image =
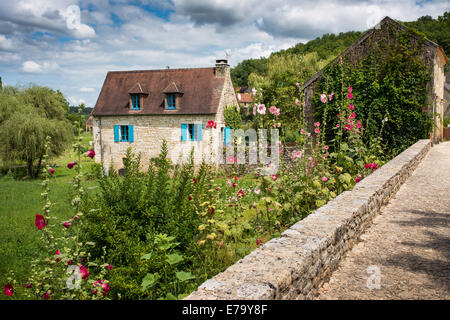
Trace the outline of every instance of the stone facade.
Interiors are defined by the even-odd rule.
[[[150,159],[159,155],[163,139],[167,140],[168,148],[168,157],[175,163],[188,157],[192,148],[194,148],[194,164],[199,165],[204,158],[207,162],[214,163],[218,162],[216,155],[221,154],[223,134],[220,129],[225,127],[223,112],[224,108],[229,105],[237,105],[237,101],[232,84],[229,65],[223,62],[216,65],[216,77],[225,78],[217,108],[217,114],[140,114],[118,115],[94,115],[93,128],[94,139],[95,161],[103,163],[105,168],[109,168],[111,164],[116,169],[123,168],[123,161],[127,148],[131,147],[134,152],[141,153],[141,165],[146,168]],[[202,141],[181,141],[181,126],[183,124],[202,124]],[[134,125],[134,142],[114,142],[114,125]],[[206,128],[208,120],[214,120],[217,124],[215,128]]]
[[[194,292],[188,296],[186,300],[247,299],[310,299],[314,297],[323,283],[327,281],[347,251],[350,250],[359,237],[370,225],[374,216],[378,214],[382,206],[386,204],[410,175],[430,149],[431,145],[430,140],[421,140],[357,184],[352,190],[346,191],[285,231],[282,236],[271,240],[219,274],[204,283]]]
[[[425,111],[434,116],[436,127],[431,134],[434,142],[442,141],[442,125],[439,116],[435,115],[438,111],[442,118],[444,110],[444,83],[445,81],[444,68],[447,62],[447,58],[442,48],[437,44],[427,39],[425,39],[420,52],[420,57],[425,64],[430,67],[432,79],[427,83],[428,99]],[[403,32],[407,30],[406,27],[386,16],[379,24],[363,35],[329,64],[336,64],[343,61],[351,65],[356,65],[370,53],[373,49],[374,44],[390,45],[396,41],[395,32]],[[314,129],[314,108],[313,101],[314,95],[320,82],[323,78],[324,68],[303,84],[302,88],[304,93],[306,122],[308,131],[312,132]],[[418,43],[418,38],[411,36],[411,43]]]

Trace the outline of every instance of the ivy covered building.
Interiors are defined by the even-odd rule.
[[[386,16],[378,25],[364,33],[361,37],[303,85],[305,104],[305,112],[309,131],[313,130],[314,121],[327,122],[327,126],[335,125],[336,112],[339,107],[332,102],[324,104],[320,100],[320,94],[333,92],[336,98],[345,97],[344,93],[349,86],[353,87],[355,98],[352,102],[355,106],[356,113],[364,119],[368,130],[379,128],[383,121],[385,130],[383,138],[388,147],[401,149],[402,145],[415,143],[414,139],[433,137],[434,142],[442,141],[443,129],[441,120],[444,113],[444,85],[445,81],[444,68],[448,61],[445,52],[441,46],[427,39],[421,34]]]

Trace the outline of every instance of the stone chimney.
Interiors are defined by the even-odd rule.
[[[215,69],[215,73],[216,77],[224,77],[230,74],[230,67],[228,63],[227,59],[218,59],[217,61],[216,59]]]

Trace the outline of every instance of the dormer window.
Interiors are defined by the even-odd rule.
[[[176,98],[174,93],[168,93],[166,97],[166,101],[167,109],[170,110],[175,110],[176,108]]]
[[[135,110],[140,110],[140,96],[137,94],[132,94],[131,97],[132,104],[132,108],[130,109]]]
[[[163,91],[165,95],[165,101],[164,105],[166,110],[175,110],[180,109],[180,105],[182,104],[181,96],[182,98],[183,93],[180,85],[174,82],[170,82]]]
[[[149,92],[145,85],[138,82],[133,85],[133,86],[129,91],[128,89],[129,99],[129,109],[133,111],[139,111],[143,109],[143,105],[145,104],[145,100],[146,98],[149,94]]]

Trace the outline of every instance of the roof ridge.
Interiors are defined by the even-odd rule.
[[[115,71],[108,71],[108,73],[130,73],[149,72],[159,72],[163,71],[166,72],[170,72],[184,70],[190,71],[191,70],[199,70],[214,69],[214,67],[203,67],[199,68],[185,68],[167,69],[155,69],[141,70]]]

